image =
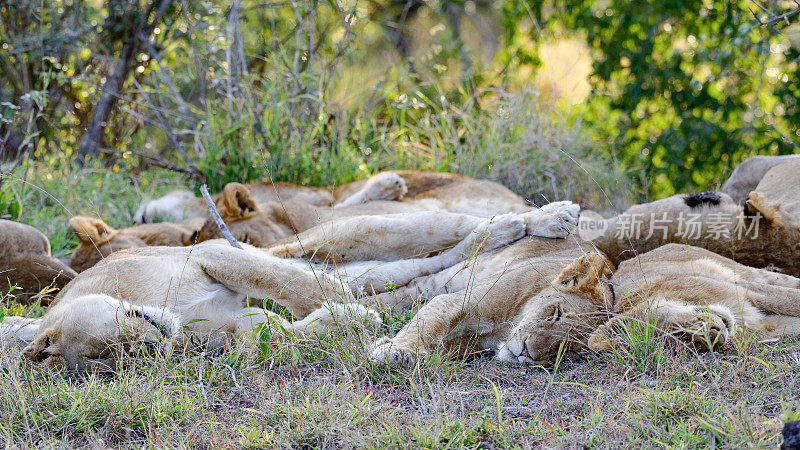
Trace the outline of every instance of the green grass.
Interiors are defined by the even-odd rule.
[[[755,356],[771,364],[748,364],[740,353],[700,354],[668,350],[664,357],[672,363],[658,374],[617,374],[614,359],[566,360],[556,373],[479,358],[463,364],[433,360],[422,369],[391,371],[376,367],[364,359],[360,348],[373,338],[349,333],[334,340],[277,342],[274,354],[268,360],[246,350],[207,355],[191,352],[151,357],[143,355],[120,362],[117,376],[90,375],[79,379],[66,379],[60,373],[36,372],[21,362],[17,353],[7,352],[0,361],[0,435],[6,443],[21,446],[143,445],[161,446],[372,447],[436,447],[453,448],[585,445],[591,447],[645,446],[706,447],[778,446],[782,420],[797,414],[797,341],[759,347]]]

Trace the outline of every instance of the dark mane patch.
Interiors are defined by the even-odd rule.
[[[710,191],[706,191],[706,192],[689,194],[684,196],[684,201],[688,207],[695,208],[704,205],[717,206],[721,201],[721,196],[716,192]]]

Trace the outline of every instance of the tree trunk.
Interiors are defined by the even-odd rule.
[[[0,162],[15,162],[25,150],[22,139],[17,131],[12,125],[13,124],[0,121]],[[8,101],[0,90],[0,102],[8,102]]]
[[[77,160],[79,164],[83,164],[87,157],[93,157],[98,153],[103,137],[104,128],[117,101],[123,90],[124,84],[132,68],[133,58],[136,52],[137,43],[135,39],[125,42],[122,47],[113,67],[113,71],[104,83],[101,96],[93,111],[87,127],[82,138],[78,149]]]

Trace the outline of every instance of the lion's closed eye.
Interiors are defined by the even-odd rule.
[[[565,286],[576,286],[579,284],[578,277],[573,277],[562,281],[561,284]]]
[[[551,315],[549,321],[554,322],[560,321],[563,315],[563,311],[561,306],[560,304],[558,305],[553,306],[553,311]]]

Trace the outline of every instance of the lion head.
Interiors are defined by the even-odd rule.
[[[552,364],[560,351],[570,352],[586,348],[586,342],[590,333],[608,317],[607,311],[613,308],[613,288],[608,281],[614,270],[614,266],[602,255],[595,253],[590,253],[576,259],[561,272],[552,282],[553,288],[540,293],[528,301],[523,310],[522,319],[511,333],[509,338],[499,347],[498,358],[509,362],[545,365]]]
[[[262,208],[254,200],[249,190],[245,185],[238,183],[229,183],[223,189],[221,202],[217,202],[218,211],[221,218],[228,228],[235,239],[241,242],[258,247],[265,247],[292,234],[292,228],[279,219],[279,212],[269,203]],[[200,242],[223,237],[222,232],[213,218],[208,218],[196,234],[195,239]]]
[[[36,337],[23,351],[23,356],[38,365],[54,369],[64,369],[72,373],[88,371],[113,371],[117,357],[128,350],[133,343],[157,344],[175,338],[181,330],[180,323],[170,311],[157,308],[140,306],[102,294],[84,296],[56,305],[42,318]]]

